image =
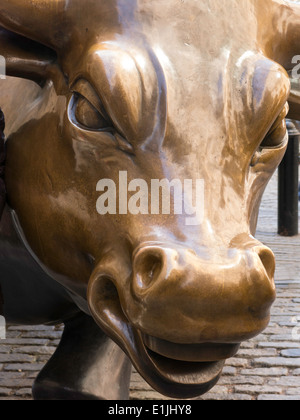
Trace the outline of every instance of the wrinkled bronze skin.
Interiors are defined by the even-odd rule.
[[[268,325],[271,306],[275,298],[274,274],[275,264],[273,253],[254,238],[259,206],[264,189],[285,153],[287,142],[285,123],[290,90],[288,73],[293,55],[299,54],[300,6],[279,0],[190,0],[186,2],[171,0],[68,0],[42,1],[0,0],[1,54],[6,57],[8,74],[32,81],[1,81],[1,105],[7,118],[7,150],[6,183],[9,205],[14,210],[27,247],[56,280],[76,297],[82,311],[86,300],[91,314],[103,331],[121,347],[145,379],[159,392],[178,398],[194,397],[209,390],[219,378],[225,359],[235,354],[241,342],[257,335]],[[186,226],[183,216],[148,215],[100,215],[96,213],[97,181],[107,177],[118,183],[119,171],[128,171],[129,179],[205,179],[205,219],[200,226]],[[105,125],[91,104],[106,111],[110,123]],[[296,102],[290,97],[292,117],[300,117]]]

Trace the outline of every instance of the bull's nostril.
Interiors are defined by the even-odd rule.
[[[110,279],[106,279],[103,281],[102,290],[103,296],[103,300],[112,301],[119,301],[119,297],[117,289],[114,284]]]
[[[260,247],[257,251],[259,257],[264,267],[269,278],[269,279],[273,279],[275,274],[275,258],[273,252],[269,249],[265,247]]]
[[[100,269],[96,268],[91,277],[89,283],[87,297],[90,311],[93,317],[106,334],[111,336],[113,331],[115,340],[118,341],[123,332],[127,330],[125,326],[129,322],[121,303],[121,296],[119,293],[117,281],[115,276],[104,272]]]
[[[136,275],[136,279],[138,287],[142,289],[150,287],[153,282],[158,279],[162,271],[163,267],[163,260],[162,256],[158,253],[150,252],[152,253],[145,253],[139,256],[137,259],[135,266]]]

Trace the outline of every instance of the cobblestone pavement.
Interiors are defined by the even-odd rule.
[[[257,237],[272,248],[277,258],[277,268],[276,279],[278,298],[273,308],[271,322],[268,329],[258,337],[243,344],[237,356],[227,361],[222,378],[214,389],[201,399],[209,400],[300,400],[300,236],[293,238],[281,238],[276,235],[276,177],[274,177],[265,195],[261,211]],[[51,327],[40,326],[36,327],[10,327],[7,333],[7,340],[0,341],[0,399],[5,400],[13,399],[18,400],[31,399],[31,387],[34,379],[54,351],[59,341],[62,329]],[[148,399],[152,400],[165,398],[155,392],[134,372],[132,376],[131,391],[131,399]]]

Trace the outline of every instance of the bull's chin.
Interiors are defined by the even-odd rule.
[[[170,343],[168,347],[166,342],[144,335],[127,321],[118,299],[107,281],[99,281],[99,276],[96,281],[90,281],[88,296],[88,300],[91,312],[95,320],[104,332],[120,346],[130,359],[132,363],[143,378],[158,392],[172,398],[181,399],[194,398],[207,392],[218,382],[226,360],[211,361],[213,360],[190,361],[190,355],[187,361],[187,351],[184,351],[181,359],[177,345]],[[160,351],[160,347],[164,347],[164,351]],[[167,347],[171,349],[168,355]],[[174,351],[176,351],[176,357],[174,357]]]

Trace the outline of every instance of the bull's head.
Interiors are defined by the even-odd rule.
[[[190,0],[186,2],[170,0],[54,0],[1,0],[0,12],[1,36],[1,54],[6,56],[8,74],[34,80],[43,86],[28,109],[21,110],[23,122],[10,133],[8,144],[7,187],[11,206],[15,209],[30,246],[43,263],[57,273],[64,275],[66,287],[85,298],[88,289],[88,301],[91,313],[102,329],[120,345],[146,380],[160,392],[176,397],[192,397],[207,391],[216,383],[226,359],[235,354],[240,343],[260,333],[268,325],[270,308],[275,298],[274,273],[275,264],[272,252],[254,238],[260,200],[266,185],[284,155],[287,144],[285,121],[290,85],[287,73],[292,58],[297,52],[300,12],[296,5],[277,0]],[[100,179],[109,178],[118,184],[119,171],[126,171],[131,179],[142,179],[150,183],[151,179],[203,179],[205,183],[205,207],[203,224],[188,227],[182,215],[99,215],[96,211],[96,185]]]

